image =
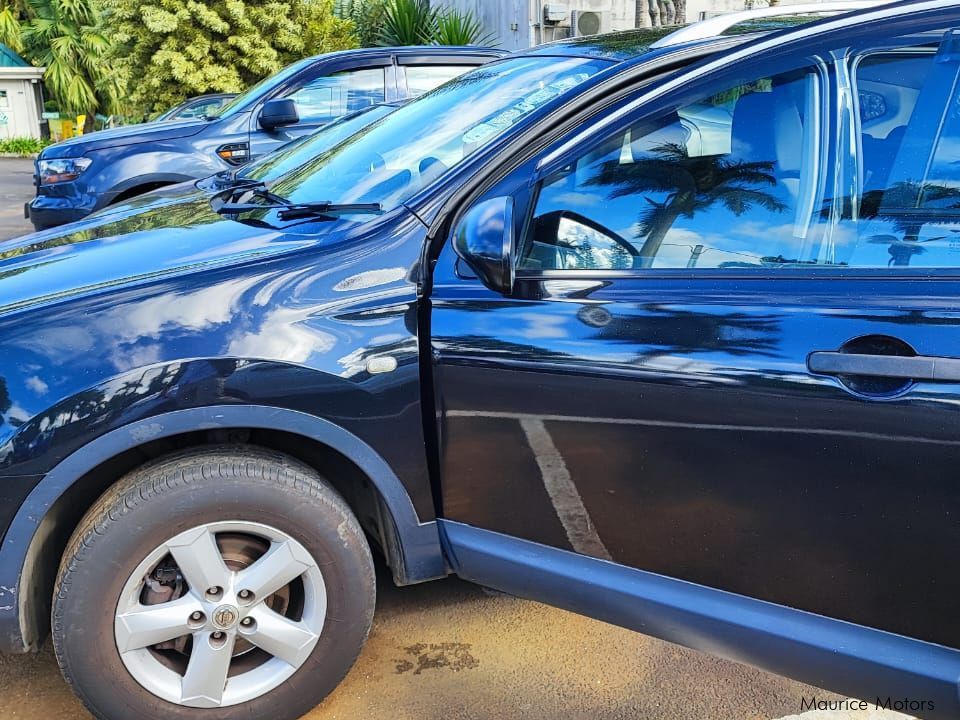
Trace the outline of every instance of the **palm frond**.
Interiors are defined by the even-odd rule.
[[[383,46],[397,46],[430,44],[436,32],[438,11],[430,6],[428,0],[388,0],[384,7],[383,24],[378,43]]]
[[[496,44],[496,36],[492,33],[485,33],[482,21],[472,13],[458,10],[448,10],[437,15],[437,25],[432,40],[436,45],[459,46],[477,45],[490,46]]]

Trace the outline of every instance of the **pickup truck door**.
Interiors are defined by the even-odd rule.
[[[487,289],[446,244],[437,261],[431,318],[440,432],[443,517],[449,520],[683,580],[952,647],[960,647],[956,607],[960,578],[952,569],[960,537],[960,500],[955,477],[960,460],[960,203],[955,148],[960,146],[960,115],[955,111],[960,61],[952,33],[897,39],[874,29],[868,38],[854,31],[813,55],[763,55],[705,74],[624,116],[601,118],[557,144],[528,176],[503,181],[484,195],[511,195],[517,220],[516,285],[508,296]]]
[[[258,120],[263,103],[255,108],[250,117],[250,142],[252,158],[269,153],[287,143],[309,134],[345,115],[388,99],[388,86],[392,97],[395,81],[394,67],[390,56],[377,56],[331,62],[321,62],[296,76],[266,97],[263,101],[288,98],[295,101],[300,119],[298,123],[268,131],[260,126]]]

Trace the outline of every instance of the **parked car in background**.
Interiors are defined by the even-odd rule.
[[[225,171],[233,179],[254,180],[262,182],[269,182],[277,179],[291,170],[302,166],[322,153],[331,149],[340,142],[386,116],[410,100],[390,102],[373,105],[345,116],[314,133],[290,142],[271,153],[232,171]]]
[[[67,140],[46,148],[36,161],[36,196],[24,209],[37,230],[78,220],[104,207],[157,188],[207,176],[262,156],[343,116],[377,103],[417,96],[474,67],[506,54],[499,50],[472,47],[407,47],[351,50],[305,59],[262,81],[221,108],[216,115],[198,119],[120,127]]]
[[[236,97],[237,93],[223,93],[219,94],[208,94],[191,98],[159,115],[152,121],[159,122],[177,120],[200,119],[217,114],[223,107]]]
[[[721,37],[727,19],[662,37],[644,32],[579,39],[522,52],[481,67],[378,119],[266,182],[225,172],[65,228],[10,241],[0,251],[0,376],[4,393],[0,449],[0,649],[34,650],[49,630],[61,669],[96,718],[290,720],[311,709],[340,682],[364,645],[376,603],[371,545],[384,555],[398,585],[456,575],[478,584],[552,604],[922,718],[960,718],[960,576],[952,570],[960,536],[958,405],[960,401],[960,168],[957,163],[960,3],[919,0],[880,6],[777,32]]]

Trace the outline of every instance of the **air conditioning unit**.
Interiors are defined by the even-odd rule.
[[[571,22],[572,34],[574,37],[594,35],[610,32],[612,28],[612,13],[605,11],[598,11],[574,10],[571,14]]]
[[[559,3],[551,2],[543,6],[543,22],[548,25],[560,25],[566,23],[570,15],[569,6],[564,3]]]

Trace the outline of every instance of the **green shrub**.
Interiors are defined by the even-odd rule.
[[[385,0],[337,0],[334,7],[338,17],[352,22],[360,47],[372,47],[377,45],[380,39],[381,30],[386,9]]]
[[[433,36],[433,43],[439,45],[457,46],[476,45],[490,45],[495,44],[495,36],[491,33],[485,33],[481,20],[470,12],[464,12],[455,10],[440,13],[437,17],[437,24]]]
[[[383,46],[427,45],[432,43],[436,31],[438,14],[436,9],[431,8],[428,0],[388,0],[385,5],[385,9],[379,43]]]
[[[496,38],[491,34],[485,34],[482,22],[470,11],[446,10],[431,7],[429,0],[379,0],[383,9],[379,19],[379,44],[384,46],[425,45],[472,45],[489,44]],[[358,33],[363,34],[362,20],[354,18]],[[353,4],[364,0],[352,0]]]
[[[25,156],[38,153],[45,147],[50,144],[50,142],[27,137],[14,137],[16,138],[0,139],[0,154],[15,154]]]

